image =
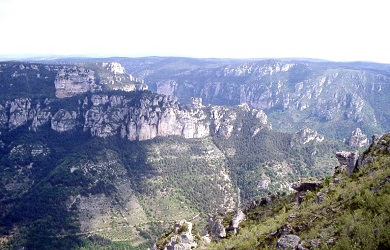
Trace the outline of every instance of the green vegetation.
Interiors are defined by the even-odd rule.
[[[233,135],[228,140],[222,137],[214,136],[213,140],[220,150],[225,153],[230,173],[241,191],[241,195],[244,201],[248,201],[264,197],[268,192],[287,191],[291,183],[301,178],[310,177],[316,177],[321,178],[331,174],[337,162],[333,155],[344,147],[339,142],[326,140],[320,143],[312,142],[305,144],[300,144],[295,135],[264,129],[253,137],[253,122],[248,116],[244,116],[239,112],[240,117],[238,117],[236,126],[242,126],[241,130]],[[268,188],[259,188],[259,183],[263,180],[269,180]]]
[[[390,133],[381,138],[388,144],[373,146],[364,153],[365,158],[374,157],[374,161],[361,167],[358,171],[349,176],[339,174],[332,177],[327,177],[323,182],[324,188],[314,191],[308,191],[304,197],[301,206],[297,204],[294,194],[278,196],[273,200],[272,205],[266,205],[250,207],[246,210],[247,220],[241,223],[239,234],[209,245],[207,249],[224,249],[228,246],[234,246],[234,249],[275,249],[277,240],[281,234],[295,234],[300,237],[302,245],[308,247],[316,247],[320,249],[388,249],[390,244],[390,151]]]
[[[58,65],[36,64],[16,62],[0,62],[0,89],[2,90],[0,94],[0,100],[13,100],[16,98],[55,98],[55,90],[54,81],[57,71]]]

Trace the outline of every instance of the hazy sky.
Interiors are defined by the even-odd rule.
[[[390,36],[389,32],[390,18],[387,0],[256,0],[221,1],[217,0],[41,0],[0,0],[0,55],[19,54],[93,55],[106,56],[179,56],[202,57],[261,58],[301,57],[326,59],[337,61],[351,61],[358,60],[390,63]]]

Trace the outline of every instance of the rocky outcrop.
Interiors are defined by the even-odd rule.
[[[29,111],[31,108],[31,100],[28,98],[22,98],[20,99],[15,99],[15,101],[14,102],[10,102],[5,105],[9,106],[8,105],[10,106],[9,110],[10,116],[9,114],[8,125],[11,130],[12,129],[22,125],[26,123],[29,117],[28,115]]]
[[[387,72],[387,68],[382,71],[376,70],[382,66],[373,64],[362,67],[354,63],[322,63],[298,60],[216,60],[185,58],[150,58],[142,60],[134,59],[123,60],[127,71],[143,77],[158,93],[176,96],[181,103],[190,103],[191,96],[200,96],[205,103],[216,105],[236,105],[246,103],[251,107],[263,110],[268,114],[274,127],[280,130],[291,132],[307,126],[323,133],[325,137],[338,139],[349,138],[350,134],[342,134],[341,131],[359,126],[363,131],[389,131],[389,120],[382,107],[386,107],[386,96],[390,89],[390,78]],[[340,123],[340,130],[336,126]]]
[[[238,107],[223,107],[217,106],[203,107],[200,99],[194,99],[194,103],[187,106],[179,105],[176,98],[169,96],[157,95],[146,92],[136,92],[133,96],[119,95],[95,94],[87,96],[82,99],[64,102],[68,105],[62,106],[55,100],[43,100],[39,101],[26,98],[17,99],[9,101],[0,107],[0,128],[12,130],[27,124],[31,129],[36,131],[40,126],[49,123],[52,129],[59,132],[69,131],[79,128],[93,136],[104,137],[117,135],[130,140],[148,140],[160,136],[178,135],[187,138],[203,138],[212,134],[216,134],[226,138],[230,137],[234,130],[239,131],[243,125],[241,120],[237,121],[237,116],[243,114],[256,122],[253,128],[254,134],[262,129],[271,127],[264,112],[260,110]]]
[[[228,231],[233,231],[234,234],[237,234],[239,229],[239,224],[246,219],[246,216],[241,209],[238,209],[237,213],[236,214],[232,219],[232,220],[228,229]]]
[[[224,221],[227,219],[216,215],[215,216],[209,215],[208,221],[209,225],[209,234],[213,236],[213,238],[218,240],[227,237],[227,232],[232,232],[233,234],[237,234],[239,230],[239,224],[246,219],[246,215],[245,214],[241,209],[238,209],[232,217],[228,217],[232,219],[229,221]],[[229,223],[227,227],[224,226],[224,223]]]
[[[345,172],[348,175],[352,173],[363,166],[372,162],[373,162],[376,156],[390,151],[390,140],[386,134],[381,137],[376,134],[372,136],[372,142],[368,149],[362,153],[364,154],[359,155],[358,151],[350,152],[346,151],[336,152],[336,158],[338,159],[340,166],[337,166],[336,168],[335,175],[341,172]]]
[[[372,142],[369,147],[364,153],[359,156],[356,166],[356,168],[360,168],[366,164],[373,162],[376,156],[383,154],[387,154],[390,153],[390,139],[388,134],[385,134],[381,136],[374,134],[372,137]]]
[[[65,110],[62,109],[57,112],[54,115],[51,121],[51,128],[56,131],[59,132],[64,132],[72,130],[76,127],[77,123],[76,119],[78,114],[74,111],[69,112]]]
[[[29,120],[32,120],[30,128],[34,131],[35,131],[40,127],[49,122],[52,118],[52,113],[51,113],[49,108],[40,108],[40,105],[38,104],[36,109],[32,109],[30,113],[29,114]]]
[[[357,151],[353,152],[342,151],[336,153],[336,158],[338,159],[340,166],[341,169],[345,168],[346,169],[346,173],[349,174],[353,173],[355,170],[356,169],[359,156]]]
[[[168,80],[166,81],[161,81],[157,83],[157,93],[169,96],[175,96],[176,92],[176,89],[178,84],[176,81],[172,80]]]
[[[116,62],[112,62],[110,63],[103,63],[102,65],[104,68],[105,66],[107,70],[115,74],[125,74],[125,70],[120,63]]]
[[[238,110],[234,108],[230,108],[222,106],[211,106],[210,113],[212,121],[213,133],[224,137],[229,138],[232,134],[234,130],[241,131],[243,127],[243,119],[238,119],[239,113],[248,115],[252,121],[252,125],[249,130],[251,131],[252,136],[256,136],[261,130],[266,129],[271,129],[272,127],[271,123],[268,120],[268,118],[264,111],[255,109],[251,109],[247,104],[238,105],[239,109]]]
[[[202,102],[202,98],[197,97],[199,98],[192,97],[191,100],[191,105],[195,108],[202,108],[203,106]]]
[[[318,133],[318,132],[309,128],[304,128],[302,129],[296,133],[298,140],[300,144],[304,144],[308,143],[312,141],[318,142],[322,142],[324,140],[324,136],[319,134]]]
[[[161,249],[168,250],[190,250],[196,248],[198,245],[196,241],[195,242],[194,237],[192,233],[192,223],[184,220],[181,221],[176,223],[175,222],[173,233],[168,242],[163,246],[159,248],[157,246],[153,246],[155,250]]]
[[[209,221],[209,228],[210,234],[215,236],[218,238],[225,238],[226,236],[226,230],[222,223],[223,219],[224,218],[213,218],[213,216],[209,216],[208,223]]]
[[[16,128],[30,123],[29,129],[36,131],[38,127],[42,126],[47,123],[52,119],[52,114],[49,107],[46,106],[49,102],[48,99],[41,101],[34,101],[29,98],[19,98],[12,101],[8,101],[3,105],[0,104],[0,129],[7,129],[12,130]]]
[[[351,146],[360,148],[363,147],[367,146],[369,142],[368,139],[367,135],[363,134],[360,128],[355,128],[357,129],[353,131],[351,136],[348,141],[348,144]]]
[[[143,79],[139,79],[135,77],[130,74],[127,74],[124,68],[120,63],[116,62],[112,62],[110,63],[106,63],[98,64],[99,68],[98,75],[100,80],[99,83],[104,90],[119,90],[128,92],[137,91],[141,91],[148,90],[148,86],[144,83]]]
[[[276,249],[290,250],[294,250],[297,249],[298,245],[299,245],[300,239],[297,235],[292,234],[288,234],[286,235],[282,235],[278,240],[276,245]]]
[[[299,192],[304,191],[312,191],[317,189],[318,188],[322,188],[323,186],[321,181],[317,180],[310,180],[306,181],[302,181],[296,182],[292,184],[291,188]]]
[[[301,180],[297,182],[296,182],[291,185],[291,188],[297,191],[297,192],[295,195],[297,203],[300,205],[304,199],[305,195],[307,192],[308,191],[313,191],[319,188],[322,188],[323,186],[322,182],[318,180],[311,180],[303,181],[305,180]]]
[[[214,133],[221,135],[226,138],[230,137],[233,131],[234,126],[233,124],[236,119],[236,117],[235,113],[233,113],[229,114],[227,108],[216,106],[211,109],[211,116],[214,122]]]
[[[101,90],[101,87],[96,84],[95,77],[95,73],[92,69],[88,69],[84,67],[72,66],[65,66],[59,70],[56,77],[54,82],[56,91],[56,97],[61,98],[70,97],[81,93],[90,92]]]
[[[116,62],[112,62],[110,63],[99,63],[95,65],[83,66],[66,65],[59,69],[55,78],[54,82],[56,93],[55,92],[57,98],[62,98],[71,97],[82,93],[106,90],[119,90],[129,92],[140,90],[147,90],[148,86],[144,84],[143,80],[139,80],[131,75],[127,74],[121,64]]]

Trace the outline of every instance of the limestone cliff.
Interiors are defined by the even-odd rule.
[[[246,113],[256,122],[253,131],[253,136],[264,128],[272,128],[264,111],[242,107],[230,107],[214,106],[204,107],[198,99],[193,104],[187,106],[179,105],[175,97],[152,94],[148,92],[135,92],[135,95],[98,94],[86,95],[77,99],[71,99],[60,105],[57,100],[35,100],[28,98],[21,98],[9,101],[0,106],[0,128],[11,130],[26,125],[33,131],[46,124],[50,124],[51,129],[60,132],[70,131],[76,129],[80,129],[94,136],[105,137],[119,135],[130,140],[146,140],[161,136],[177,135],[186,138],[203,138],[213,134],[217,134],[229,138],[234,130],[240,130],[242,125],[236,121],[238,113]]]
[[[51,62],[46,64],[22,62],[2,62],[0,65],[0,87],[2,90],[0,97],[4,100],[29,97],[30,98],[42,97],[47,98],[65,98],[88,92],[119,90],[129,92],[137,90],[147,90],[148,88],[141,79],[128,74],[120,63],[116,62],[81,62],[72,64],[64,63],[55,63]]]
[[[236,105],[245,103],[254,108],[265,110],[275,129],[294,133],[303,127],[309,127],[321,132],[325,137],[339,139],[348,138],[352,130],[359,126],[366,134],[373,133],[382,133],[389,130],[389,120],[386,108],[389,101],[388,95],[390,86],[389,67],[381,64],[318,62],[298,60],[223,60],[181,58],[147,58],[143,59],[124,59],[120,61],[128,72],[142,77],[149,86],[159,93],[176,96],[181,103],[189,103],[192,96],[202,96],[204,103],[218,105]]]
[[[368,140],[367,135],[363,134],[360,128],[355,128],[357,129],[353,131],[350,138],[349,139],[348,144],[351,146],[360,148],[368,145],[369,141]]]
[[[304,128],[302,129],[296,133],[298,140],[301,144],[305,144],[311,142],[311,141],[320,142],[324,140],[324,136],[317,133],[319,132],[316,131],[308,128]]]
[[[109,63],[99,63],[82,66],[71,65],[67,65],[60,68],[54,81],[56,92],[56,98],[63,98],[70,97],[87,92],[94,92],[104,90],[120,90],[129,92],[139,90],[147,90],[147,85],[143,84],[143,81],[133,77],[132,75],[126,74],[125,70],[120,63],[114,62]]]
[[[56,97],[61,98],[70,97],[81,93],[97,91],[102,89],[96,84],[95,77],[95,72],[92,70],[84,67],[72,66],[65,66],[59,70],[57,74],[56,78],[54,82],[56,90]]]

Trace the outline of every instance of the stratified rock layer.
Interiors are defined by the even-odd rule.
[[[81,98],[76,101],[69,101],[73,109],[68,106],[58,109],[53,108],[55,100],[33,100],[29,98],[21,98],[9,101],[0,107],[0,128],[11,130],[27,124],[34,131],[45,124],[49,124],[52,129],[58,132],[65,132],[80,128],[94,136],[105,137],[119,135],[130,140],[146,140],[161,136],[177,135],[186,138],[203,138],[215,133],[224,137],[230,137],[233,131],[240,129],[237,119],[238,113],[247,113],[255,122],[253,129],[253,135],[265,128],[271,128],[265,113],[260,110],[245,108],[230,108],[218,106],[203,107],[199,99],[192,105],[185,106],[179,105],[176,98],[170,96],[156,95],[146,92],[137,92],[134,96],[120,95],[95,94]]]

